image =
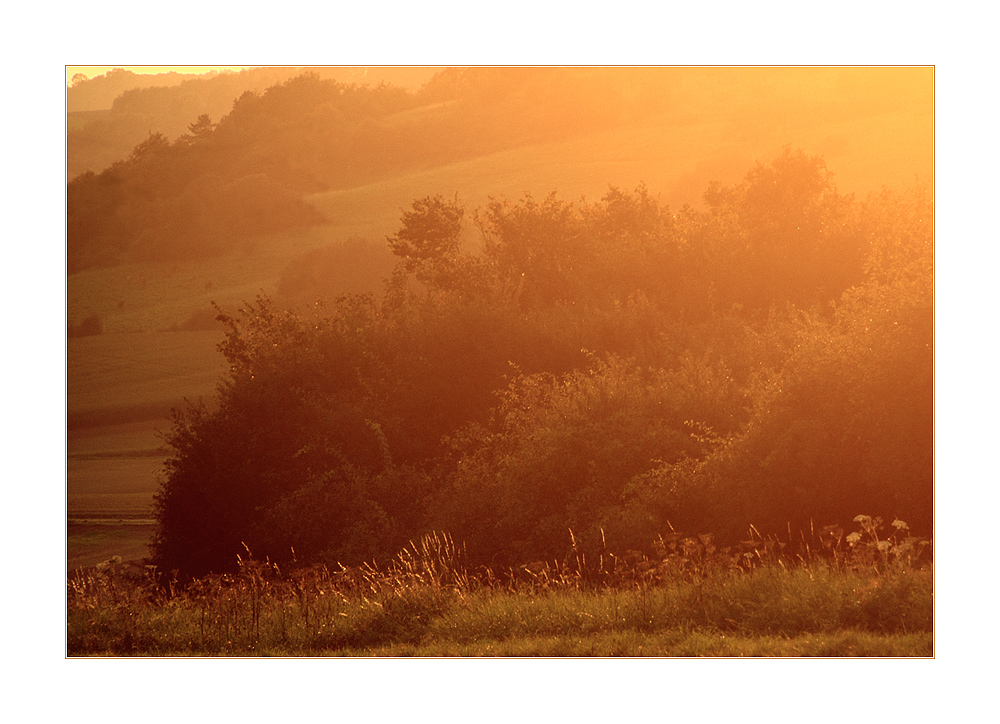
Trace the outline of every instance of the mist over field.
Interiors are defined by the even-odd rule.
[[[569,549],[591,556],[657,555],[654,543],[675,531],[735,547],[753,526],[762,536],[849,526],[858,514],[905,521],[915,536],[933,532],[933,69],[928,67],[605,67],[350,68],[255,68],[234,74],[141,76],[124,71],[73,80],[67,92],[68,569],[92,566],[116,554],[135,560],[149,542],[150,562],[189,577],[235,571],[239,555],[333,566],[389,559],[419,537],[440,530],[461,542],[470,565],[513,566],[565,558]]]

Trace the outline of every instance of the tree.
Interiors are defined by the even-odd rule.
[[[476,222],[485,240],[484,252],[500,278],[517,288],[522,305],[526,307],[542,307],[575,300],[579,296],[582,264],[595,259],[593,241],[572,204],[559,200],[555,193],[551,193],[540,203],[529,194],[517,203],[492,198],[483,211],[476,214]]]
[[[476,212],[475,220],[485,239],[484,254],[500,283],[516,290],[521,304],[528,309],[581,304],[591,310],[618,307],[640,297],[662,312],[675,305],[677,280],[683,277],[679,239],[669,208],[662,206],[641,186],[632,193],[611,187],[599,202],[573,204],[561,200],[554,193],[539,202],[529,194],[516,203],[492,198],[485,208]]]
[[[593,542],[606,531],[610,545],[640,548],[671,525],[690,533],[712,532],[728,542],[741,540],[750,524],[767,533],[851,521],[858,513],[902,517],[917,531],[929,527],[932,513],[933,396],[932,217],[929,198],[878,195],[861,204],[835,194],[819,160],[791,153],[774,164],[757,166],[740,186],[710,190],[711,210],[671,214],[646,193],[611,190],[599,203],[492,202],[476,218],[486,237],[482,256],[461,252],[463,208],[439,195],[415,200],[388,246],[400,261],[385,297],[345,296],[311,312],[281,311],[267,299],[220,318],[228,329],[221,349],[231,367],[211,407],[194,405],[176,415],[158,506],[157,562],[165,568],[181,567],[190,574],[232,568],[245,543],[259,557],[350,563],[394,553],[398,545],[435,527],[464,540],[477,562],[512,565],[565,552],[568,529]],[[862,242],[868,256],[848,264],[859,280],[824,308],[828,249]],[[689,315],[683,296],[695,287],[688,275],[730,301],[747,300],[710,313]],[[788,289],[773,285],[776,277],[790,272],[783,253],[802,262]],[[740,264],[753,262],[773,267],[774,279],[754,279]],[[73,191],[100,197],[93,177]],[[412,277],[425,286],[426,295],[409,287]]]
[[[154,159],[161,158],[169,151],[170,143],[164,134],[150,131],[147,139],[137,145],[129,156],[128,163],[134,165],[145,163]]]
[[[369,483],[380,475],[396,474],[389,464],[363,373],[370,366],[365,339],[371,332],[371,307],[362,300],[351,300],[322,319],[292,312],[280,313],[268,299],[260,298],[236,317],[220,312],[218,318],[226,327],[226,340],[219,346],[231,368],[227,378],[220,383],[213,405],[192,404],[174,413],[172,430],[165,437],[171,450],[156,503],[160,530],[154,546],[154,560],[164,570],[180,569],[189,576],[232,570],[244,544],[259,556],[281,561],[290,559],[297,544],[309,558],[336,557],[348,550],[370,549],[351,535],[373,535],[377,520],[391,530],[393,509],[384,509]],[[348,522],[369,520],[364,531],[353,531]]]
[[[788,300],[802,307],[834,300],[846,288],[861,281],[867,245],[850,218],[851,197],[839,194],[822,158],[787,149],[770,163],[756,163],[741,183],[726,188],[714,182],[704,194],[709,213],[693,216],[692,230],[704,262],[708,279],[714,286],[718,301],[727,306],[736,303],[760,309]]]
[[[857,514],[899,517],[922,534],[930,534],[933,520],[933,355],[932,218],[927,200],[882,195],[867,201],[860,213],[866,235],[873,235],[872,254],[864,265],[869,271],[862,283],[841,293],[832,314],[809,314],[793,308],[794,334],[784,347],[782,364],[751,379],[746,392],[751,409],[747,425],[729,435],[703,461],[663,466],[647,477],[646,507],[661,506],[662,516],[686,526],[696,520],[728,541],[740,540],[751,523],[762,532],[775,534],[808,529],[810,525],[849,524]]]
[[[193,145],[210,137],[215,128],[215,124],[213,124],[208,114],[201,114],[196,121],[188,125],[188,133],[179,137],[178,140],[182,145]]]
[[[393,254],[402,258],[406,272],[414,274],[419,281],[437,286],[448,286],[457,264],[464,211],[456,196],[453,201],[447,201],[439,194],[414,201],[411,210],[403,212],[400,231],[387,239]]]

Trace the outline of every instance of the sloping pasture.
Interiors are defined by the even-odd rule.
[[[166,428],[170,407],[183,405],[184,398],[210,397],[224,368],[215,346],[222,336],[215,332],[165,332],[157,333],[110,334],[67,340],[67,466],[66,511],[68,523],[68,565],[92,565],[109,556],[144,551],[151,531],[151,508],[158,485],[156,475],[166,457],[157,431]],[[95,530],[80,528],[81,523],[100,524],[100,545],[94,546]],[[127,522],[128,528],[113,528]]]

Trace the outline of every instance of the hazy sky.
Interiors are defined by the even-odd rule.
[[[67,85],[75,74],[82,73],[91,78],[102,75],[115,68],[121,68],[139,74],[150,74],[167,73],[172,71],[188,74],[201,74],[213,71],[233,70],[237,72],[252,66],[126,66],[66,66],[66,79]]]

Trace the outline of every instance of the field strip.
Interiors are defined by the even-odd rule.
[[[86,460],[114,459],[125,458],[160,458],[165,457],[168,453],[167,449],[159,448],[153,449],[135,450],[112,452],[84,453],[68,453],[67,459]]]
[[[87,518],[81,518],[73,517],[67,519],[67,524],[88,526],[92,525],[109,526],[136,525],[148,526],[157,524],[156,520],[152,518],[130,518],[126,517],[114,518],[101,517]]]

